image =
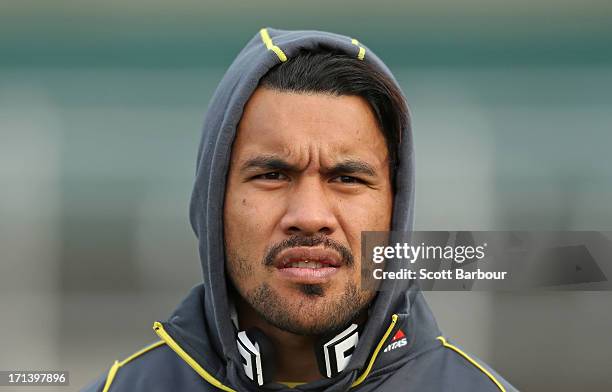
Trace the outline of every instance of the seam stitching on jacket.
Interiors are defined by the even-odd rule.
[[[506,392],[505,388],[501,384],[494,375],[482,366],[461,349],[447,342],[443,336],[438,336],[440,337],[435,338],[440,341],[443,346],[456,352],[483,373],[488,376],[491,381],[498,387],[501,392]]]
[[[209,373],[178,344],[165,330],[161,322],[154,322],[153,327],[156,334],[185,362],[201,377],[210,384],[219,389],[229,392],[235,392],[237,391],[225,385]]]
[[[117,373],[120,368],[138,357],[166,343],[162,339],[138,351],[122,361],[118,361],[116,360],[109,370],[104,387],[102,392],[108,392]]]

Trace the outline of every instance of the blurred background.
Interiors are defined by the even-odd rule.
[[[163,319],[201,276],[195,240],[187,217],[199,132],[210,96],[234,56],[261,27],[328,30],[352,36],[369,46],[390,66],[403,87],[413,110],[417,168],[416,228],[423,230],[612,230],[612,4],[609,0],[425,1],[322,1],[296,2],[261,0],[255,2],[183,0],[83,1],[3,0],[0,4],[0,369],[58,369],[70,371],[71,387],[56,390],[77,390],[143,345],[157,340],[151,328],[153,321]],[[523,391],[612,391],[611,363],[612,292],[454,293],[426,293],[445,335],[483,359]]]

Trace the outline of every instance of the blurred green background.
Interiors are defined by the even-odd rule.
[[[214,2],[189,0],[73,1],[2,0],[0,12],[0,369],[69,369],[74,391],[155,337],[150,327],[153,321],[165,318],[187,289],[200,281],[199,259],[187,217],[199,132],[210,95],[234,56],[261,27],[330,30],[360,39],[386,61],[404,88],[413,112],[417,170],[416,228],[424,230],[612,230],[612,1],[411,1]],[[489,363],[523,391],[602,391],[611,389],[610,364],[612,317],[612,294],[604,292],[553,292],[545,293],[426,293],[445,334]]]

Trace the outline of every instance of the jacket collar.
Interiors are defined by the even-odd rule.
[[[418,355],[440,345],[436,340],[440,333],[432,314],[427,305],[421,292],[414,286],[405,293],[395,308],[395,313],[389,314],[384,333],[375,342],[361,342],[357,344],[371,344],[370,356],[363,369],[347,369],[334,378],[320,380],[299,386],[298,389],[305,391],[324,390],[329,392],[349,390],[353,386],[367,383],[368,377],[393,371]],[[242,363],[238,363],[229,358],[223,358],[211,342],[210,328],[207,324],[204,309],[204,288],[202,284],[194,287],[175,310],[167,321],[154,323],[154,330],[182,360],[186,362],[208,382],[223,390],[229,391],[236,390],[260,390],[243,374]],[[286,386],[274,383],[267,388],[276,391],[289,390]]]

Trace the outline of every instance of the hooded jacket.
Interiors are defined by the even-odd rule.
[[[190,206],[190,222],[198,239],[204,282],[194,288],[166,321],[154,323],[153,328],[160,340],[121,361],[116,361],[107,373],[87,387],[83,391],[256,391],[260,390],[283,391],[293,390],[338,392],[343,391],[515,391],[513,387],[487,366],[443,337],[417,285],[407,280],[385,280],[370,308],[368,318],[347,366],[336,376],[298,385],[272,383],[259,387],[246,377],[230,315],[230,304],[226,285],[222,217],[225,183],[229,167],[232,144],[244,107],[262,77],[274,66],[303,50],[330,48],[367,62],[397,83],[389,70],[373,52],[355,39],[327,32],[311,31],[287,31],[265,28],[252,38],[230,66],[216,90],[208,108],[198,152],[196,175]],[[409,120],[402,132],[398,153],[399,163],[396,171],[392,223],[392,230],[406,232],[412,230],[414,195],[414,172],[412,134]]]

